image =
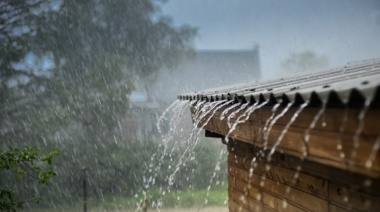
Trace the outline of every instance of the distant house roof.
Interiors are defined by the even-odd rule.
[[[198,90],[221,86],[227,84],[259,80],[261,77],[259,52],[259,48],[256,46],[255,48],[248,50],[217,50],[201,51],[197,52],[194,58],[190,58],[186,60],[178,67],[173,70],[164,70],[160,71],[158,78],[152,88],[153,96],[157,96],[161,100],[165,100],[172,101],[178,93],[191,92]]]
[[[283,78],[265,82],[236,84],[231,86],[214,88],[207,90],[184,94],[177,97],[182,100],[205,100],[209,101],[224,100],[234,100],[241,103],[249,102],[251,103],[258,102],[281,103],[285,104],[291,102],[298,104],[309,101],[309,105],[320,105],[324,103],[331,106],[354,105],[363,105],[364,101],[369,100],[377,102],[380,98],[379,90],[380,82],[380,59],[374,60],[353,64],[336,69],[320,73],[290,78]]]

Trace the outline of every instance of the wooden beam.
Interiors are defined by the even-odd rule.
[[[380,114],[380,110],[376,108],[370,108],[362,122],[358,119],[359,114],[363,112],[361,108],[351,108],[347,109],[335,108],[327,108],[324,113],[317,122],[314,129],[308,130],[315,116],[322,109],[316,108],[306,108],[299,116],[286,133],[280,143],[278,140],[285,126],[298,108],[292,108],[282,117],[278,119],[268,134],[268,140],[265,139],[264,127],[267,121],[272,115],[272,107],[264,107],[253,112],[245,123],[239,124],[233,132],[229,134],[229,138],[240,140],[258,147],[263,147],[272,148],[277,142],[278,144],[276,151],[302,158],[305,151],[305,132],[309,131],[308,153],[307,160],[349,171],[354,173],[358,173],[380,179],[380,154],[376,155],[371,167],[366,167],[366,163],[380,133],[378,121]],[[230,111],[223,120],[220,119],[221,115],[225,108],[221,108],[214,113],[213,117],[206,117],[200,121],[199,126],[203,126],[206,120],[210,119],[204,128],[210,135],[227,136],[230,129],[227,122],[227,118],[231,113]],[[235,123],[237,117],[243,114],[243,110],[230,119],[230,124]],[[279,108],[274,115],[279,114],[283,108]],[[352,156],[353,151],[357,153],[356,156]]]

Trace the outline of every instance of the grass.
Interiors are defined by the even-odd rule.
[[[147,193],[148,200],[150,205],[156,205],[159,201],[162,205],[161,208],[196,208],[208,206],[225,206],[228,198],[227,185],[220,185],[216,187],[211,188],[207,197],[207,189],[191,189],[168,192],[164,194],[157,189],[153,189]],[[144,197],[140,195],[141,196],[133,197],[114,196],[106,197],[101,200],[89,199],[87,205],[88,211],[133,211],[142,201]],[[57,211],[82,211],[83,206],[81,201],[78,201],[75,205],[58,207],[53,210]],[[42,212],[46,211],[52,211],[49,209],[37,210]]]
[[[163,193],[158,189],[153,189],[148,192],[147,193],[148,200],[150,205],[154,205],[160,202],[162,208],[196,208],[208,206],[225,206],[228,198],[228,191],[226,183],[225,185],[221,185],[211,188],[207,196],[207,189],[190,189]],[[140,195],[135,197],[113,196],[106,197],[103,199],[89,199],[87,205],[88,211],[133,211],[143,200],[144,196]],[[82,201],[78,201],[75,205],[65,206],[59,206],[53,210],[55,211],[83,211],[83,205]],[[43,212],[52,210],[52,208],[48,209],[32,210]]]

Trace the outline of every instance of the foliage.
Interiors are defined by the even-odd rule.
[[[281,67],[285,70],[296,73],[299,72],[311,71],[328,67],[329,62],[327,57],[323,55],[319,56],[315,53],[311,51],[307,50],[305,51],[295,53],[291,53],[287,59],[281,63]]]
[[[168,155],[162,160],[154,159],[153,167],[162,162],[159,174],[156,179],[156,183],[147,190],[143,190],[145,182],[143,179],[149,177],[146,171],[151,164],[153,155],[161,149],[158,142],[149,142],[129,141],[128,143],[121,142],[114,146],[111,150],[107,161],[100,161],[99,158],[89,158],[88,160],[99,160],[96,166],[88,167],[86,177],[89,185],[88,192],[90,198],[89,202],[89,206],[93,209],[97,207],[102,207],[110,210],[118,205],[129,208],[137,207],[136,205],[145,194],[152,201],[156,201],[160,199],[164,202],[165,207],[177,206],[186,207],[203,204],[206,198],[208,199],[209,204],[222,204],[226,197],[227,190],[225,189],[226,179],[226,164],[221,164],[221,171],[216,171],[217,176],[210,181],[219,158],[220,154],[220,147],[215,145],[201,142],[195,147],[196,151],[195,159],[190,161],[177,173],[175,183],[172,188],[168,191],[168,178],[173,172],[173,165],[178,159],[183,150],[174,150],[171,159]],[[75,171],[76,175],[70,175],[70,181],[67,176],[53,179],[53,183],[60,185],[66,185],[70,183],[72,185],[60,189],[58,194],[48,196],[44,198],[54,202],[61,207],[66,207],[71,204],[75,205],[77,201],[71,202],[72,195],[81,198],[82,192],[81,183],[83,179],[82,171],[79,167],[90,164],[87,160],[85,161],[79,161],[72,167],[67,167],[62,171],[71,170]],[[63,152],[62,157],[56,158],[59,160],[68,161],[72,153],[67,153]],[[207,188],[210,186],[210,190],[209,197],[207,197]],[[66,175],[58,170],[58,175]],[[48,192],[40,189],[40,193]],[[88,154],[85,151],[80,154]]]
[[[60,154],[54,150],[44,155],[40,155],[38,149],[25,146],[24,149],[20,149],[12,147],[9,147],[9,150],[5,151],[0,148],[0,172],[1,174],[8,171],[13,173],[13,175],[17,175],[19,181],[22,181],[24,177],[29,177],[37,180],[39,184],[47,185],[49,181],[56,173],[53,168],[52,162],[54,157]],[[24,203],[27,201],[34,201],[39,203],[41,199],[36,193],[31,199],[27,200],[20,200],[10,188],[6,184],[0,186],[0,211],[14,211],[18,208],[22,208]]]
[[[109,71],[111,67],[96,67],[93,63],[104,64],[110,63],[107,57],[110,53],[121,60],[131,74],[146,76],[154,74],[162,67],[171,67],[177,64],[185,53],[191,50],[189,42],[195,33],[194,29],[188,26],[176,28],[172,25],[170,18],[159,15],[159,6],[154,1],[146,0],[137,1],[131,0],[103,1],[85,1],[81,2],[67,1],[63,2],[60,12],[47,16],[42,16],[37,22],[40,27],[37,32],[40,36],[33,37],[33,42],[38,45],[38,50],[41,54],[52,50],[56,64],[60,64],[62,60],[66,61],[59,73],[62,77],[69,76],[76,79],[84,74],[93,74],[96,70]]]
[[[160,208],[197,208],[197,209],[208,206],[223,206],[227,207],[226,204],[228,197],[227,188],[227,184],[223,184],[212,188],[209,192],[207,197],[207,189],[193,189],[181,190],[169,193],[165,195],[161,194],[159,189],[153,189],[151,198],[148,201],[150,205],[148,211],[154,211],[156,206],[152,205],[158,201],[159,201],[163,204]],[[89,198],[88,203],[90,209],[91,207],[91,211],[136,211],[136,207],[141,201],[141,197],[137,196],[110,195],[104,197],[103,201],[98,201],[98,199]],[[61,206],[57,207],[57,210],[66,211],[81,211],[84,205],[78,204]],[[51,211],[48,209],[39,209],[40,212]],[[205,204],[205,199],[209,200],[207,204]]]
[[[0,40],[3,42],[0,42],[0,87],[6,87],[9,79],[19,80],[19,77],[27,77],[36,80],[40,80],[44,76],[39,76],[36,72],[28,70],[29,71],[15,69],[11,64],[20,61],[24,57],[26,53],[30,51],[32,47],[30,40],[31,37],[35,36],[38,27],[35,23],[35,19],[36,15],[40,15],[47,14],[51,5],[56,0],[26,0],[22,1],[6,0],[2,0],[0,3]],[[25,85],[21,83],[23,87]]]
[[[155,145],[150,142],[128,140],[123,133],[123,128],[128,128],[135,124],[129,120],[129,105],[128,94],[134,87],[134,81],[137,76],[145,79],[148,86],[160,69],[174,67],[185,57],[192,52],[191,41],[196,32],[194,28],[187,26],[175,27],[169,18],[160,13],[160,2],[148,0],[82,1],[31,0],[21,1],[6,0],[0,3],[0,36],[9,38],[0,44],[1,59],[0,64],[1,77],[0,102],[0,143],[14,147],[31,146],[43,150],[54,148],[63,154],[55,162],[58,178],[51,179],[54,186],[39,188],[38,192],[54,203],[77,201],[81,195],[82,167],[88,167],[88,180],[91,184],[90,195],[96,198],[106,195],[118,193],[132,195],[134,189],[141,187],[143,160],[149,160]],[[25,64],[27,55],[32,55],[40,61],[44,58],[53,61],[53,65],[48,68],[15,67],[16,63]],[[14,183],[16,188],[21,187],[14,182],[11,177],[5,176],[5,181]],[[28,29],[25,33],[13,34],[13,31]],[[12,22],[12,15],[15,10],[17,21]],[[1,30],[5,27],[10,30]]]

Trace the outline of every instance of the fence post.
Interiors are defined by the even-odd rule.
[[[86,212],[87,212],[87,181],[86,183],[87,179],[87,168],[83,167],[85,168],[82,168],[83,172],[83,211]]]

